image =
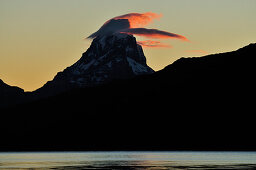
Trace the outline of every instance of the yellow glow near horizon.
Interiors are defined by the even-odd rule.
[[[34,90],[40,87],[55,76],[60,71],[71,65],[79,59],[84,51],[89,47],[91,41],[83,39],[97,30],[104,22],[113,17],[133,12],[138,12],[142,13],[150,11],[163,14],[162,18],[147,26],[147,28],[158,28],[170,32],[186,36],[192,42],[184,42],[177,40],[163,40],[164,43],[172,45],[174,48],[144,48],[144,52],[149,65],[155,70],[159,70],[170,64],[181,57],[196,56],[201,56],[203,51],[210,53],[217,53],[235,50],[248,44],[256,42],[256,22],[254,17],[256,16],[256,0],[226,0],[222,1],[200,0],[162,0],[158,1],[142,0],[131,0],[128,2],[116,0],[78,0],[74,1],[66,0],[0,0],[0,79],[10,85],[16,85],[28,91]],[[146,40],[139,37],[138,40]]]

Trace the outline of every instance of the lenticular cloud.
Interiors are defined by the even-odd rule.
[[[162,18],[162,14],[158,14],[150,12],[146,12],[148,13],[131,13],[115,17],[105,22],[101,28],[97,31],[89,36],[88,38],[92,38],[101,37],[115,33],[123,33],[130,34],[147,38],[160,39],[177,39],[185,41],[189,41],[188,40],[185,36],[156,29],[151,29],[143,28],[153,22],[154,20]],[[139,44],[146,47],[162,47],[171,48],[171,46],[167,44],[164,44],[159,41],[156,41],[149,40],[145,41],[139,41],[138,44]]]

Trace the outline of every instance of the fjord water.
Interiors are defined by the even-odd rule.
[[[256,169],[256,152],[196,152],[178,151],[176,152],[10,152],[0,153],[0,169],[72,169],[174,169],[172,170],[179,169]]]

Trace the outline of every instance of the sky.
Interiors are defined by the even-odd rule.
[[[155,48],[143,47],[145,55],[147,59],[147,64],[156,71],[162,69],[176,60],[182,57],[197,57],[210,54],[232,51],[254,42],[256,42],[256,0],[144,0],[40,0],[0,0],[0,78],[7,84],[20,87],[27,91],[32,91],[42,86],[48,81],[53,79],[56,74],[77,61],[88,48],[92,40],[86,38],[99,29],[108,20],[115,17],[130,13],[141,13],[152,12],[163,16],[146,26],[148,29],[155,28],[177,34],[186,37],[189,41],[181,41],[173,39],[164,39],[160,41],[167,46]],[[144,37],[136,36],[138,41],[148,41]]]

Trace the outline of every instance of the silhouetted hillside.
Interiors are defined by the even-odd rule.
[[[75,89],[55,96],[5,110],[10,114],[3,115],[4,124],[1,125],[2,136],[4,140],[1,141],[0,149],[28,150],[129,150],[256,150],[256,141],[254,137],[254,121],[255,107],[254,103],[255,91],[255,70],[256,44],[252,44],[233,52],[212,55],[196,58],[182,58],[162,70],[150,75],[139,76],[126,80],[117,80],[105,85],[93,87]]]
[[[20,102],[20,100],[23,100],[24,98],[24,90],[18,87],[14,86],[10,86],[5,83],[0,79],[0,108],[6,106],[14,105]]]

